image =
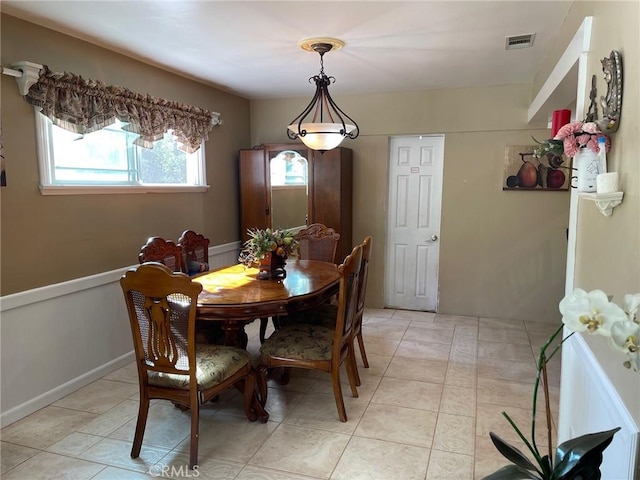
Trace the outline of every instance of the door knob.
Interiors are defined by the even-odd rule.
[[[433,235],[426,241],[429,241],[434,242],[438,240],[438,236],[434,234],[435,235]]]

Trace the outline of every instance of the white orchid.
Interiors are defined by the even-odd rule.
[[[640,323],[640,318],[638,315],[638,311],[640,307],[640,293],[636,294],[626,294],[624,297],[624,309],[629,319],[633,322]]]
[[[573,293],[563,298],[559,305],[559,309],[563,316],[562,321],[569,329],[575,332],[587,332],[591,334],[597,334],[609,337],[611,334],[611,326],[615,323],[621,321],[627,321],[628,317],[624,310],[617,305],[611,302],[605,293],[600,290],[594,290],[588,293],[580,289],[576,289]]]
[[[572,293],[564,297],[559,304],[559,309],[563,316],[562,321],[567,328],[574,332],[585,332],[609,337],[609,344],[615,350],[625,354],[628,358],[622,365],[640,373],[640,293],[624,295],[624,310],[612,302],[602,290],[595,290],[588,292],[581,289],[575,289]]]
[[[612,348],[626,354],[635,354],[639,352],[640,324],[627,320],[617,322],[612,325],[611,330],[610,344]]]

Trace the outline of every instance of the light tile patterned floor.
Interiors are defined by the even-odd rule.
[[[489,437],[490,430],[521,447],[521,442],[501,414],[505,409],[528,435],[535,368],[534,354],[557,325],[416,312],[368,309],[363,330],[371,368],[363,369],[359,360],[362,382],[358,398],[352,398],[348,386],[343,390],[349,421],[339,422],[328,374],[294,370],[286,387],[270,379],[267,409],[271,419],[265,424],[248,422],[243,415],[239,393],[230,392],[202,407],[200,421],[199,464],[197,478],[209,480],[302,480],[306,479],[383,480],[452,480],[479,479],[507,463],[497,452]],[[133,363],[1,430],[1,477],[5,480],[86,479],[105,480],[165,478],[196,478],[194,472],[187,472],[189,417],[165,400],[152,402],[140,459],[129,458],[137,413],[137,377]],[[250,352],[258,356],[258,321],[248,326]],[[539,403],[538,447],[544,449],[543,402]],[[552,386],[553,411],[557,413],[558,385]],[[558,379],[559,359],[553,358],[551,378]]]

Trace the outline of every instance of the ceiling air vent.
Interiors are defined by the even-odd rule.
[[[533,45],[535,34],[526,34],[520,35],[506,37],[506,43],[505,47],[507,51],[508,50],[527,48],[531,47]]]

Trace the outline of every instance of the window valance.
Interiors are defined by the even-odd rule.
[[[47,66],[43,66],[37,83],[31,86],[24,99],[31,104],[39,108],[57,126],[76,133],[85,134],[102,129],[118,120],[127,124],[123,129],[141,135],[134,143],[151,149],[154,141],[161,139],[166,131],[171,130],[184,151],[191,153],[197,150],[208,135],[212,127],[222,123],[219,113],[185,104],[134,92],[120,86],[107,86],[102,81],[88,80],[71,73],[54,73]]]

